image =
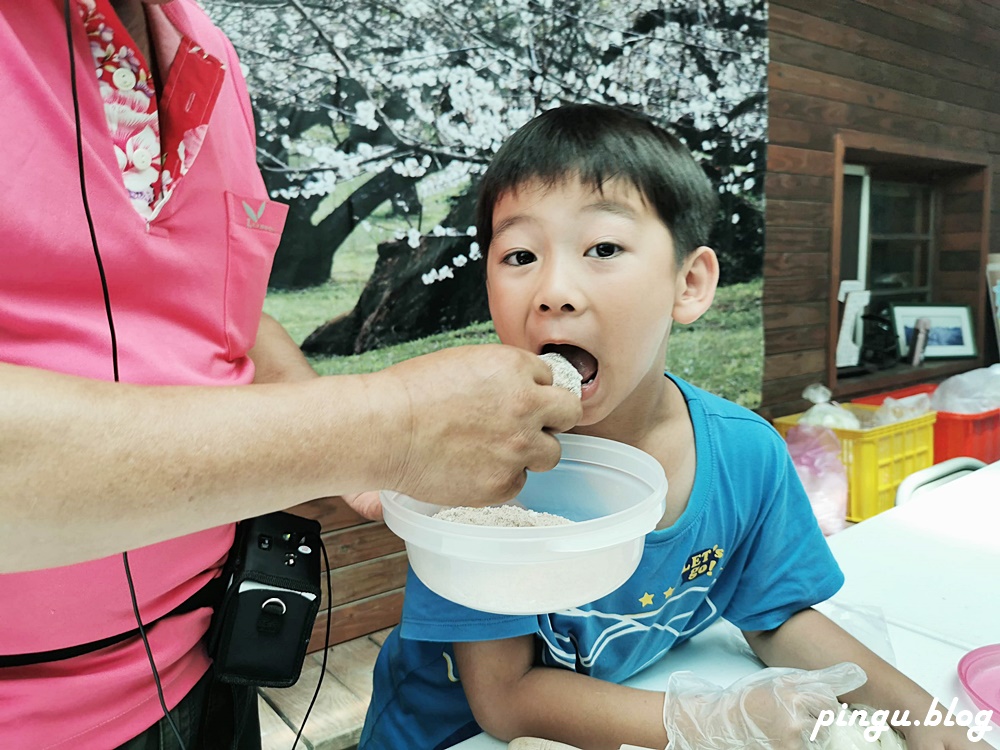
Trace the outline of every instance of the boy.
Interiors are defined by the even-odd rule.
[[[710,307],[718,280],[717,256],[704,243],[718,208],[715,191],[691,155],[676,139],[637,116],[603,106],[575,105],[547,111],[518,131],[499,151],[484,178],[477,215],[478,238],[486,256],[486,279],[491,315],[501,341],[536,353],[559,352],[582,373],[583,419],[573,431],[635,445],[660,460],[670,482],[665,515],[648,537],[638,571],[616,592],[582,607],[534,617],[504,617],[469,610],[433,595],[410,571],[402,623],[385,642],[375,668],[373,698],[358,750],[433,750],[450,747],[482,729],[499,738],[537,736],[585,748],[618,748],[623,742],[652,748],[697,746],[700,732],[718,741],[724,729],[711,727],[724,705],[699,718],[697,698],[631,689],[618,684],[722,616],[737,625],[767,665],[817,670],[845,661],[861,665],[870,679],[806,689],[779,675],[766,688],[728,702],[735,714],[743,707],[769,739],[801,747],[813,724],[796,700],[809,696],[837,707],[835,698],[923,714],[932,697],[810,607],[832,596],[843,582],[779,436],[761,417],[662,372],[672,323],[692,323]],[[921,727],[907,730],[911,748],[967,748],[965,733]],[[747,728],[725,747],[758,747]]]

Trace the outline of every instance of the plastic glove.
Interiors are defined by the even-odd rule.
[[[667,750],[773,750],[809,747],[814,742],[821,747],[829,728],[821,728],[812,740],[819,714],[823,709],[840,710],[838,695],[852,691],[865,683],[867,678],[863,670],[856,664],[846,662],[823,669],[808,671],[795,669],[769,668],[737,681],[725,689],[687,672],[672,673],[668,681],[664,706],[664,726],[669,740]]]
[[[577,747],[550,740],[532,737],[519,737],[511,741],[507,746],[507,750],[580,750]]]

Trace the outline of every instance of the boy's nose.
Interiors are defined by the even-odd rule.
[[[557,311],[566,314],[578,313],[584,309],[584,302],[582,294],[577,290],[565,284],[551,285],[539,291],[536,298],[537,308],[542,314],[550,314]]]
[[[585,305],[583,294],[579,286],[572,277],[571,270],[560,264],[554,264],[543,277],[536,293],[536,304],[539,311],[546,314],[557,311],[564,313],[572,313],[581,311]]]

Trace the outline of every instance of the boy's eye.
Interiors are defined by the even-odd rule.
[[[502,260],[503,263],[515,266],[521,266],[529,264],[536,260],[536,256],[532,252],[525,250],[516,250],[506,255]]]
[[[610,243],[599,243],[588,249],[585,254],[587,257],[608,258],[614,257],[623,251],[622,247],[616,244]]]

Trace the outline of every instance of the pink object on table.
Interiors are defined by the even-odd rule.
[[[974,704],[980,709],[993,711],[992,722],[1000,727],[1000,643],[975,649],[966,654],[957,665],[959,678]]]

